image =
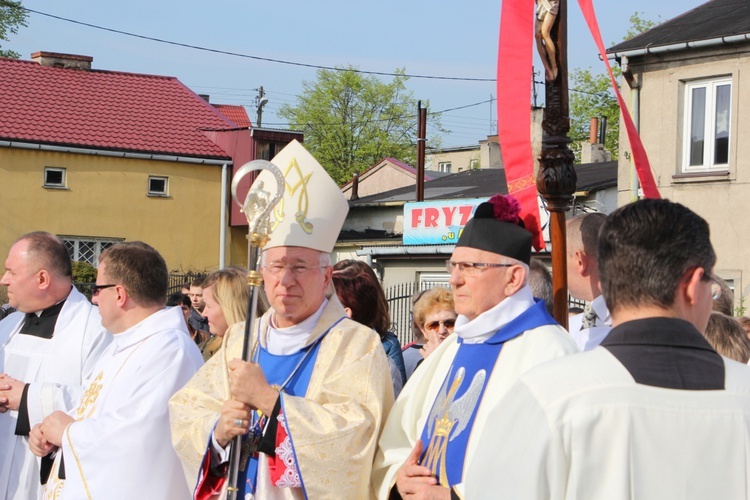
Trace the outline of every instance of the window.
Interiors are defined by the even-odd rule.
[[[148,196],[168,196],[168,177],[149,176],[148,181]]]
[[[44,187],[51,188],[66,188],[66,168],[45,167],[44,172]]]
[[[438,168],[439,172],[441,172],[450,173],[452,169],[452,162],[439,162],[438,164]]]
[[[450,276],[447,272],[438,273],[434,273],[420,272],[418,275],[419,290],[426,290],[433,287],[438,286],[442,286],[448,288],[450,288],[449,280]]]
[[[683,172],[703,171],[711,169],[728,170],[729,160],[732,81],[728,78],[690,82],[685,85],[685,107],[683,147]]]
[[[480,168],[480,160],[475,158],[470,160],[469,167],[471,169],[476,169]]]
[[[124,240],[120,239],[67,236],[60,236],[64,242],[72,261],[86,262],[95,266],[98,265],[98,258],[102,251],[111,246]]]

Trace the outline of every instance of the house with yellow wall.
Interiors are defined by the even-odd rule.
[[[17,236],[35,230],[45,230],[63,237],[74,260],[96,263],[100,251],[116,242],[142,240],[160,250],[170,270],[208,270],[231,263],[231,254],[240,255],[246,243],[241,228],[230,225],[232,207],[228,195],[232,171],[255,157],[250,128],[239,126],[175,78],[91,69],[92,57],[39,52],[29,61],[0,58],[0,254],[5,255]]]

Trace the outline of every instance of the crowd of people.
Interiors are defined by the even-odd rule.
[[[479,205],[462,232],[449,260],[450,288],[436,287],[420,292],[413,300],[414,341],[402,347],[391,329],[387,302],[375,272],[362,261],[331,262],[331,254],[349,206],[333,180],[300,144],[293,141],[273,161],[305,181],[302,189],[287,189],[259,266],[263,281],[258,308],[248,318],[248,269],[234,266],[218,270],[167,297],[167,266],[158,251],[142,241],[116,244],[101,253],[91,302],[73,287],[70,258],[60,238],[37,231],[19,237],[8,252],[2,281],[14,311],[0,322],[0,499],[33,499],[340,498],[554,498],[746,498],[750,474],[744,437],[750,430],[750,337],[732,312],[731,291],[713,272],[716,259],[706,222],[686,207],[666,200],[640,200],[606,215],[588,214],[568,220],[568,281],[572,297],[587,303],[565,329],[552,318],[550,273],[532,257],[532,234],[524,228],[517,200],[500,194]]]

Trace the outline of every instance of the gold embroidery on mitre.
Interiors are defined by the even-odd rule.
[[[441,486],[449,487],[446,464],[448,443],[463,431],[471,418],[478,403],[486,376],[486,370],[481,370],[476,373],[465,393],[460,398],[455,399],[456,393],[460,387],[465,377],[465,367],[459,367],[447,392],[447,378],[443,385],[427,422],[433,427],[428,428],[428,437],[432,434],[423,460],[422,465],[431,469],[433,473],[439,477]]]
[[[509,194],[513,194],[528,188],[536,185],[536,181],[532,173],[528,175],[520,178],[507,183],[508,191]]]
[[[283,174],[285,181],[285,190],[292,198],[295,194],[295,192],[299,190],[297,201],[297,210],[295,214],[295,220],[298,222],[305,233],[311,234],[314,226],[309,222],[306,219],[309,208],[309,195],[307,190],[307,186],[313,174],[311,171],[308,175],[304,175],[295,158],[292,158],[289,164]],[[273,231],[284,219],[284,205],[285,201],[283,197],[274,209],[274,222],[271,229]],[[295,173],[297,177],[297,182],[291,185],[289,181],[290,173]]]

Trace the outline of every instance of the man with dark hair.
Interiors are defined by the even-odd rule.
[[[599,268],[603,292],[613,319],[613,329],[597,348],[568,359],[554,360],[522,375],[506,395],[503,411],[493,410],[490,416],[491,425],[477,438],[481,449],[469,468],[467,498],[608,498],[746,498],[749,475],[745,438],[750,431],[750,367],[720,356],[701,335],[708,322],[713,300],[722,292],[711,274],[716,260],[706,221],[684,206],[667,200],[647,199],[624,206],[610,215],[600,233]]]
[[[111,497],[114,493],[120,498],[138,498],[144,495],[154,498],[186,498],[190,495],[182,475],[180,461],[170,443],[168,400],[203,364],[200,352],[188,335],[183,315],[178,308],[164,308],[168,282],[167,266],[157,250],[142,242],[127,242],[108,247],[99,258],[97,282],[93,289],[93,300],[99,307],[103,324],[113,335],[113,342],[104,352],[93,370],[94,376],[70,413],[56,411],[32,428],[29,442],[32,451],[40,457],[57,452],[46,489],[48,497],[67,499]]]
[[[203,316],[202,314],[205,307],[205,302],[203,298],[203,291],[202,287],[205,279],[205,277],[197,277],[190,283],[188,296],[191,300],[192,308],[190,317],[188,321],[192,328],[203,331],[210,335],[210,330],[208,324],[208,319]]]
[[[484,428],[495,428],[494,421],[487,417],[492,409],[503,409],[503,395],[520,374],[545,361],[579,351],[570,337],[548,313],[543,302],[535,300],[527,282],[531,252],[532,236],[519,217],[520,203],[511,196],[497,195],[478,206],[473,217],[466,225],[447,264],[457,317],[454,330],[416,370],[392,409],[380,440],[373,473],[373,482],[378,498],[385,499],[397,494],[404,498],[464,498],[466,473],[477,448],[476,435]]]
[[[611,329],[612,319],[602,294],[597,259],[597,248],[599,231],[606,219],[606,215],[602,213],[588,213],[574,217],[567,221],[566,227],[567,233],[567,272],[569,292],[572,297],[588,302],[583,311],[569,318],[569,331],[581,350],[589,350],[597,346],[604,339]]]
[[[40,466],[28,447],[27,438],[32,427],[54,411],[69,409],[83,391],[82,382],[91,375],[94,365],[111,338],[102,325],[98,310],[73,287],[70,258],[62,240],[47,232],[33,232],[19,237],[9,251],[1,284],[7,286],[9,303],[18,310],[0,321],[0,434],[0,498],[24,500],[37,497],[40,486]],[[41,462],[42,471],[48,471],[51,460]]]

